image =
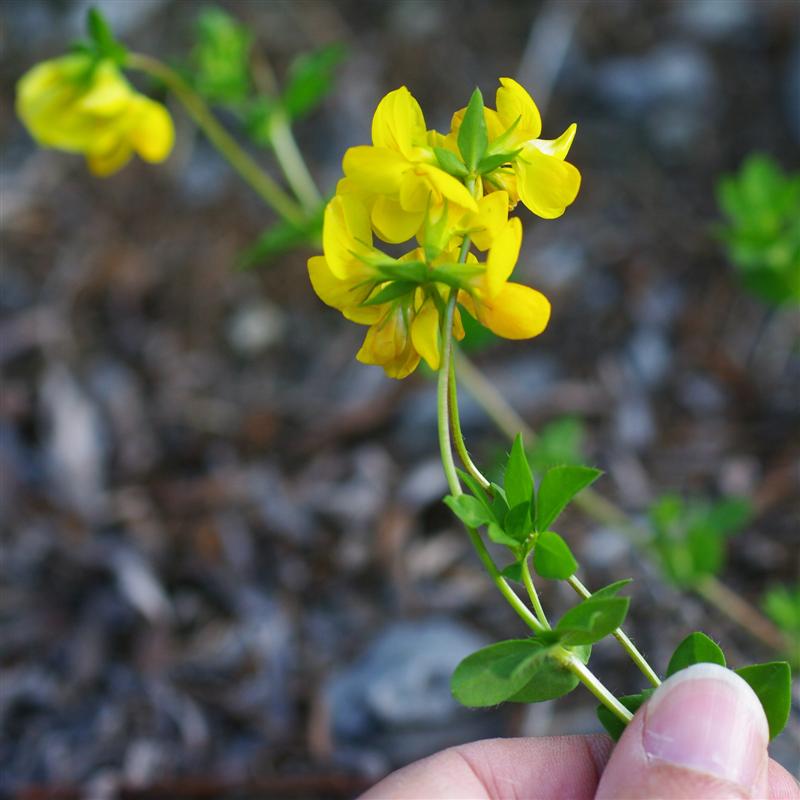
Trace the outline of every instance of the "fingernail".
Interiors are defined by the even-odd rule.
[[[697,664],[672,676],[658,689],[646,706],[643,734],[643,746],[649,758],[697,771],[737,785],[749,793],[756,784],[767,760],[768,729],[766,719],[759,701],[748,685],[732,671],[714,664]]]

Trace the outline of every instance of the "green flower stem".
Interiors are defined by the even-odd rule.
[[[221,125],[203,100],[184,80],[178,73],[155,58],[143,54],[128,53],[125,66],[148,74],[164,83],[183,105],[187,112],[213,145],[257,194],[286,221],[299,224],[305,220],[306,216],[303,210],[258,164]]]
[[[313,178],[299,149],[293,134],[288,116],[283,111],[275,113],[270,128],[271,140],[276,158],[287,181],[302,205],[307,212],[313,212],[322,204],[323,198]]]
[[[780,631],[750,603],[713,576],[708,576],[696,586],[690,587],[711,606],[765,645],[778,652],[785,652],[786,640]],[[462,353],[456,352],[456,372],[464,387],[500,430],[513,440],[517,433],[521,433],[526,444],[531,444],[535,438],[534,431],[477,368]],[[638,548],[646,550],[650,535],[642,526],[635,524],[621,508],[589,487],[575,498],[575,504],[596,521],[620,530]]]
[[[613,633],[614,636],[636,665],[654,687],[658,687],[661,683],[661,680],[629,637],[624,632],[621,628],[617,628]],[[586,599],[593,595],[584,584],[573,574],[568,580],[569,585],[573,588],[578,595]]]
[[[443,321],[442,334],[442,349],[437,388],[437,404],[438,430],[441,458],[450,491],[454,497],[463,494],[457,474],[453,457],[450,436],[448,405],[448,388],[452,347],[452,329],[457,293],[454,289],[448,301]],[[497,587],[512,607],[528,626],[538,633],[545,629],[539,621],[519,598],[500,573],[478,532],[468,526],[467,531],[470,539],[481,561]]]
[[[558,661],[573,673],[592,693],[595,697],[623,722],[627,724],[632,718],[633,714],[619,702],[617,698],[605,687],[579,658],[567,650],[563,650],[563,655]]]
[[[523,581],[537,617],[545,628],[550,629],[551,627],[542,606],[536,589],[532,579],[527,556],[521,561],[521,566]]]
[[[468,473],[485,489],[490,489],[490,482],[473,462],[467,450],[460,424],[460,417],[458,409],[457,388],[454,359],[451,357],[449,373],[449,408],[452,433],[457,453]]]

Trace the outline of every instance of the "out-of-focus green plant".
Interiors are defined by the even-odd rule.
[[[800,173],[784,172],[770,156],[755,154],[748,157],[736,174],[723,177],[718,184],[717,191],[718,203],[727,219],[719,231],[729,257],[747,288],[760,297],[773,304],[800,304]]]
[[[527,452],[529,461],[534,474],[540,475],[552,467],[562,465],[577,465],[582,463],[586,460],[585,451],[585,426],[582,420],[576,417],[563,417],[544,426],[538,434],[533,445],[529,447]]]
[[[248,28],[217,7],[210,7],[200,13],[196,22],[196,40],[189,57],[188,78],[197,92],[210,102],[236,108],[252,96],[254,89],[250,73],[250,53],[254,37]]]
[[[721,500],[713,503],[684,499],[671,493],[659,499],[651,508],[649,514],[653,536],[651,545],[662,566],[665,577],[676,585],[686,588],[698,585],[705,578],[719,574],[725,563],[727,538],[743,529],[753,514],[750,505],[746,500],[738,498]]]
[[[765,595],[762,601],[762,607],[765,612],[784,634],[789,646],[787,656],[796,668],[800,668],[800,583],[794,586],[778,585],[771,587]]]

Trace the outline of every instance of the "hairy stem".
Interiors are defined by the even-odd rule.
[[[633,714],[621,704],[618,700],[577,656],[565,650],[565,654],[560,663],[574,674],[594,695],[597,699],[622,721],[627,724],[632,718]]]
[[[531,575],[527,557],[521,561],[521,565],[523,580],[525,586],[537,617],[545,628],[550,629],[551,627],[542,606]]]
[[[441,459],[451,494],[457,497],[463,493],[458,478],[453,457],[450,435],[448,404],[448,389],[450,366],[450,361],[452,354],[452,327],[457,295],[453,290],[447,303],[442,330],[442,349],[437,388],[437,407],[438,429]],[[500,573],[477,530],[467,527],[469,537],[480,559],[496,586],[505,598],[527,625],[537,632],[543,631],[543,626],[519,598]]]
[[[458,408],[457,387],[454,361],[451,357],[449,373],[449,408],[452,433],[457,453],[468,473],[485,489],[490,488],[490,482],[473,462],[466,447],[461,428]]]
[[[620,627],[613,631],[614,636],[636,665],[654,687],[658,687],[661,683],[661,680],[629,637],[624,632]],[[586,599],[593,595],[574,574],[568,580],[569,585],[573,588],[578,595]]]
[[[303,210],[258,164],[221,125],[203,100],[184,80],[179,74],[155,58],[143,54],[129,53],[125,66],[148,74],[163,82],[182,104],[191,118],[206,135],[212,144],[256,193],[285,220],[295,223],[303,223],[305,216]]]

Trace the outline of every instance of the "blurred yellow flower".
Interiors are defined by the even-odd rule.
[[[156,163],[166,159],[172,148],[174,140],[173,122],[165,107],[134,90],[123,76],[114,62],[108,59],[97,60],[86,53],[76,53],[37,64],[18,81],[16,107],[19,117],[40,145],[85,155],[89,167],[93,173],[104,176],[120,170],[135,152],[144,160]]]

